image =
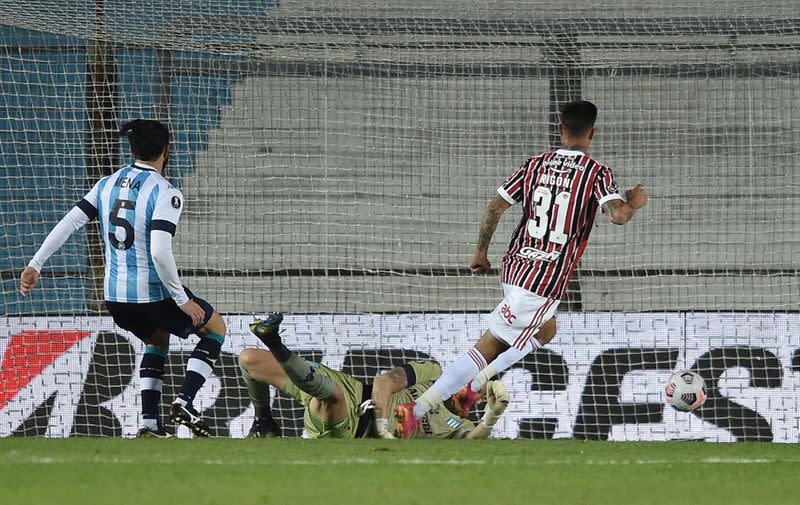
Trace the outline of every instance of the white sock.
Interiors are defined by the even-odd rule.
[[[495,375],[498,373],[494,367],[494,362],[486,367],[477,374],[470,384],[470,389],[474,392],[479,392],[483,385],[487,382]]]
[[[477,392],[491,377],[508,369],[535,349],[541,348],[541,346],[535,338],[531,338],[522,350],[516,348],[512,346],[498,356],[495,360],[476,375],[470,386],[473,391]]]
[[[426,415],[430,410],[443,401],[443,397],[434,384],[419,397],[416,401],[413,410],[414,419],[420,419]]]
[[[143,427],[149,429],[153,430],[157,430],[158,428],[158,421],[155,419],[143,419]]]
[[[417,399],[414,411],[415,418],[420,419],[435,406],[443,400],[448,399],[462,388],[481,370],[486,367],[485,358],[473,347],[444,370],[441,377],[422,395]]]

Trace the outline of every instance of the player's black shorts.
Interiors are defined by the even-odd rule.
[[[172,298],[150,303],[126,303],[106,301],[106,305],[116,324],[120,327],[131,332],[142,340],[147,340],[159,329],[182,338],[186,338],[191,334],[196,334],[211,318],[214,312],[213,307],[206,301],[194,295],[189,289],[184,287],[189,298],[195,302],[204,310],[205,314],[201,324],[194,326],[190,317],[183,312]]]

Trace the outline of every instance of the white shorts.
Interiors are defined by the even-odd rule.
[[[505,296],[503,300],[489,316],[489,330],[495,337],[520,350],[526,348],[543,323],[551,318],[555,313],[560,301],[555,299],[545,298],[523,288],[506,284],[502,284]],[[539,347],[537,344],[532,347]]]

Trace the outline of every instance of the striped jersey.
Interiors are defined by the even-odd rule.
[[[598,208],[612,199],[622,199],[610,168],[597,162],[583,152],[560,149],[527,159],[496,191],[510,204],[522,203],[523,216],[513,233],[502,267],[501,282],[529,290],[540,296],[559,300],[563,298],[570,278],[583,253],[593,226]]]
[[[150,233],[154,230],[165,230],[174,236],[183,205],[183,195],[152,167],[137,162],[100,179],[77,205],[91,218],[98,217],[105,251],[104,295],[107,301],[130,303],[144,303],[160,301],[170,297],[170,293],[157,274],[150,250]]]

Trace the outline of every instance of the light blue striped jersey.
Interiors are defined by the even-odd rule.
[[[174,236],[179,218],[183,208],[183,195],[152,167],[137,162],[99,180],[78,205],[91,217],[94,212],[99,220],[101,236],[105,246],[105,265],[104,288],[105,299],[109,301],[131,303],[144,303],[160,301],[170,297],[170,293],[161,281],[156,271],[150,250],[150,233],[154,230],[168,231]]]

